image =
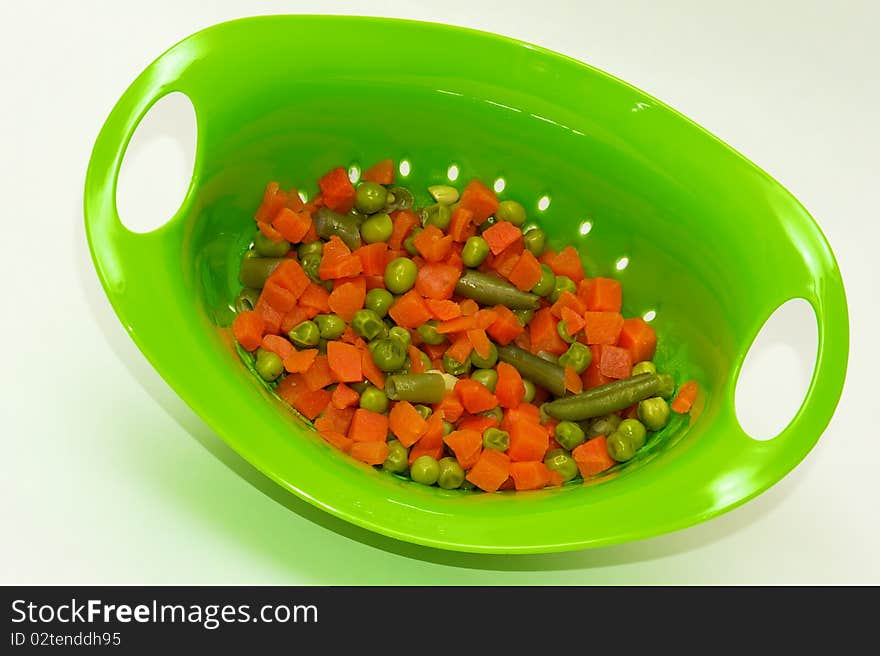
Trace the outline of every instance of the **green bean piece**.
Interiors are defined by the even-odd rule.
[[[259,257],[259,256],[255,250],[251,247],[249,250],[245,251],[245,252],[242,257],[242,261],[253,258]]]
[[[544,463],[549,469],[558,473],[562,476],[563,482],[567,482],[573,479],[580,473],[576,462],[572,456],[562,449],[553,449],[545,455]]]
[[[471,379],[481,384],[494,394],[498,379],[498,373],[493,369],[478,369],[471,374]]]
[[[585,433],[578,424],[571,421],[560,421],[555,428],[555,439],[562,447],[569,451],[574,449],[585,441]]]
[[[397,371],[404,367],[407,357],[407,351],[405,346],[398,340],[387,338],[382,338],[371,342],[369,345],[369,351],[376,366],[384,372],[392,372]]]
[[[364,181],[359,184],[356,191],[355,207],[357,210],[366,214],[372,214],[380,211],[385,207],[387,196],[387,191],[384,186],[372,181]]]
[[[513,285],[497,276],[473,270],[466,270],[456,285],[455,292],[462,296],[469,298],[484,306],[504,305],[510,309],[537,310],[540,306],[540,297],[530,293],[521,291]]]
[[[398,257],[389,262],[384,273],[384,280],[386,288],[393,294],[402,294],[408,291],[414,286],[418,272],[417,266],[411,259],[404,257]]]
[[[560,320],[557,324],[557,332],[562,340],[569,344],[573,344],[575,341],[575,336],[569,335],[566,329],[564,321]]]
[[[282,257],[290,251],[291,247],[291,243],[283,239],[277,242],[272,240],[261,231],[257,231],[254,238],[254,249],[257,254],[262,257]]]
[[[606,448],[610,457],[618,462],[625,462],[633,458],[636,450],[632,441],[629,437],[617,431],[616,431],[606,438]]]
[[[549,299],[554,304],[559,298],[563,292],[567,291],[574,294],[577,290],[575,283],[569,278],[565,276],[556,276],[553,290],[550,294]]]
[[[524,327],[528,325],[531,321],[534,316],[534,310],[516,309],[518,310],[512,310],[517,319],[520,325]]]
[[[255,364],[255,368],[257,372],[265,381],[269,382],[273,381],[279,377],[283,370],[283,364],[281,358],[273,352],[258,348],[256,353]]]
[[[495,212],[494,216],[500,221],[506,221],[518,227],[524,225],[526,218],[525,208],[518,202],[511,200],[505,200],[500,202],[498,208]]]
[[[386,290],[381,288],[375,288],[366,293],[365,308],[371,310],[376,313],[379,317],[383,318],[387,315],[388,311],[394,302],[394,298],[392,294]]]
[[[456,459],[451,457],[444,457],[439,462],[439,471],[437,480],[437,484],[440,488],[449,490],[459,488],[464,480],[465,475],[464,471]]]
[[[504,452],[508,450],[510,442],[510,437],[508,432],[494,427],[490,427],[484,431],[482,440],[483,448]]]
[[[656,365],[651,361],[642,361],[633,366],[631,374],[632,376],[636,376],[645,373],[657,373]]]
[[[423,455],[416,459],[410,467],[410,476],[413,481],[425,485],[432,485],[437,482],[440,472],[439,462],[434,458],[428,455]]]
[[[387,413],[389,406],[389,401],[384,391],[372,385],[367,385],[360,394],[359,408],[382,414]]]
[[[531,380],[523,379],[523,383],[525,388],[525,394],[522,400],[527,403],[531,403],[534,399],[536,394],[536,389],[534,384]]]
[[[314,282],[320,284],[324,282],[320,278],[319,269],[322,259],[322,255],[311,253],[301,259],[301,266],[309,278]]]
[[[425,227],[432,225],[444,231],[449,227],[451,219],[452,211],[448,205],[438,203],[432,206],[425,207],[420,210],[420,214],[421,224]]]
[[[387,189],[386,203],[384,209],[385,213],[391,213],[398,210],[404,210],[413,208],[414,198],[412,192],[407,188],[399,186],[392,186]]]
[[[490,352],[488,358],[482,358],[476,351],[472,351],[470,356],[472,365],[480,369],[492,369],[497,364],[498,358],[498,350],[494,343],[490,343]]]
[[[360,223],[356,217],[351,215],[342,215],[322,206],[317,209],[313,216],[313,221],[317,235],[323,239],[328,240],[336,234],[352,251],[361,246]]]
[[[480,266],[489,255],[490,249],[486,240],[480,236],[471,236],[466,241],[461,253],[461,258],[466,267],[474,268]]]
[[[387,443],[389,451],[383,464],[383,469],[393,473],[404,473],[408,468],[408,450],[397,440],[392,440]]]
[[[360,229],[361,236],[364,242],[371,244],[381,242],[387,242],[391,237],[393,230],[393,224],[390,216],[386,213],[380,213],[372,216],[367,219],[361,224]]]
[[[234,305],[235,310],[239,313],[247,311],[252,311],[256,305],[260,295],[260,290],[251,288],[245,287],[240,292],[236,298]]]
[[[285,258],[244,257],[242,261],[239,273],[239,281],[246,287],[257,289],[262,289],[267,279],[275,269]]]
[[[389,399],[396,401],[404,400],[413,403],[435,404],[442,401],[446,393],[445,381],[442,375],[437,373],[425,373],[423,374],[394,374],[387,377],[385,383],[385,392]]]
[[[438,321],[432,319],[421,325],[416,330],[423,343],[430,345],[439,345],[446,341],[446,336],[438,332],[436,328]]]
[[[320,337],[325,340],[334,340],[339,338],[344,332],[346,325],[342,318],[335,314],[320,314],[315,316],[313,320],[319,328]]]
[[[546,247],[546,233],[541,229],[537,228],[533,228],[524,233],[524,245],[534,256],[538,257],[543,253]]]
[[[444,371],[455,376],[463,376],[468,374],[471,368],[471,356],[467,357],[464,362],[460,362],[445,353],[442,358]]]
[[[635,377],[613,381],[578,394],[555,400],[544,405],[545,412],[556,419],[564,420],[579,421],[621,410],[652,396],[663,396],[670,388],[674,388],[674,382],[671,377],[665,374],[642,374]]]
[[[660,397],[653,397],[639,402],[638,411],[638,416],[642,423],[651,431],[658,431],[662,429],[667,425],[670,415],[670,409],[666,400]]]
[[[297,348],[312,348],[318,345],[320,338],[320,330],[318,326],[314,321],[308,320],[302,322],[289,331],[288,336]]]
[[[598,417],[586,423],[585,432],[588,440],[601,435],[607,436],[616,431],[622,420],[620,416],[614,413],[610,413],[606,415]]]
[[[531,292],[545,298],[554,291],[556,277],[555,274],[549,266],[545,264],[541,264],[542,275],[540,279],[532,289]]]
[[[630,439],[635,450],[640,449],[646,443],[646,427],[637,419],[630,418],[622,420],[618,427],[617,431]]]
[[[428,187],[428,191],[437,203],[445,205],[452,205],[458,201],[460,195],[458,190],[454,187],[447,185],[433,185]]]
[[[560,397],[565,394],[565,373],[563,367],[542,358],[516,346],[510,345],[498,347],[499,359],[515,367],[522,377],[529,380],[545,389],[555,396]]]
[[[297,249],[297,254],[300,260],[309,255],[322,255],[323,249],[323,243],[320,239],[314,241],[300,244]]]
[[[351,324],[354,331],[361,337],[368,341],[387,334],[387,327],[377,313],[370,309],[360,309],[354,315]]]
[[[588,368],[592,361],[592,352],[588,346],[578,342],[573,342],[567,351],[558,358],[558,362],[561,367],[570,366],[576,373],[580,375]]]

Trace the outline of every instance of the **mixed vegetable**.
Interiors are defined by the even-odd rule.
[[[688,413],[697,393],[696,383],[686,382],[670,405],[676,383],[654,367],[655,331],[641,318],[623,318],[621,283],[611,278],[585,276],[580,254],[571,246],[554,252],[540,227],[525,229],[526,209],[514,200],[499,200],[491,189],[474,179],[461,191],[445,184],[428,188],[435,203],[416,209],[412,192],[395,184],[394,162],[386,159],[363,173],[356,187],[341,166],[319,179],[320,192],[310,203],[270,182],[255,216],[258,230],[241,263],[240,279],[244,287],[235,302],[234,339],[253,356],[254,369],[292,408],[311,421],[324,440],[361,461],[427,485],[495,491],[501,489],[531,490],[594,476],[632,458],[648,441],[648,432],[664,429],[672,412]]]

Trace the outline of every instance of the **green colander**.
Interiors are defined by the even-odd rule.
[[[777,482],[807,454],[829,421],[843,386],[848,349],[848,317],[840,273],[821,231],[797,200],[759,168],[693,123],[647,94],[578,61],[509,38],[441,25],[385,19],[313,16],[275,16],[240,20],[211,27],[180,42],[147,67],[117,102],[96,140],[85,184],[85,225],[97,272],[118,317],[147,358],[177,393],[237,452],[284,488],[332,514],[385,535],[434,547],[477,552],[545,552],[619,543],[691,525],[737,506]],[[237,355],[229,329],[240,257],[254,233],[253,213],[269,180],[315,193],[315,180],[333,166],[365,167],[388,156],[401,163],[401,182],[422,195],[428,185],[477,177],[502,189],[500,196],[520,201],[549,234],[551,246],[574,244],[583,252],[588,275],[616,276],[624,284],[625,315],[652,315],[660,344],[656,361],[679,380],[696,379],[703,390],[691,415],[680,416],[653,441],[638,460],[595,482],[527,493],[478,494],[424,487],[362,465],[331,448],[258,382]],[[159,229],[138,235],[121,224],[115,200],[118,171],[136,125],[156,101],[172,91],[187,94],[194,106],[199,131],[193,178],[181,208]],[[738,425],[733,391],[746,353],[764,322],[785,300],[806,298],[818,321],[818,349],[814,374],[803,404],[790,424],[772,441],[755,441]]]

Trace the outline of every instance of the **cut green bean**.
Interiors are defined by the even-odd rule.
[[[579,421],[621,410],[652,396],[662,395],[675,385],[670,375],[662,374],[642,374],[631,378],[617,380],[579,394],[556,400],[543,405],[545,412],[552,417],[562,420]]]
[[[241,290],[234,303],[235,310],[240,313],[246,311],[252,311],[256,305],[260,295],[260,290],[246,287]]]
[[[522,291],[499,277],[477,271],[469,270],[462,275],[456,285],[455,290],[459,295],[469,298],[484,306],[504,305],[512,310],[537,310],[540,306],[540,299],[537,295]]]
[[[510,345],[498,346],[499,359],[515,367],[522,377],[531,381],[535,384],[541,386],[557,397],[565,395],[565,373],[563,367],[548,361],[516,346]]]
[[[315,212],[313,220],[317,235],[323,239],[328,239],[335,234],[353,251],[361,246],[361,238],[359,222],[355,216],[339,214],[322,206]]]
[[[444,379],[441,374],[431,373],[423,374],[396,374],[388,376],[385,381],[385,392],[389,399],[396,401],[404,400],[413,403],[420,403],[431,404],[441,402],[445,396],[446,390]]]
[[[240,270],[239,277],[240,282],[246,287],[257,289],[262,289],[267,279],[279,264],[287,258],[272,258],[248,257],[243,259]]]

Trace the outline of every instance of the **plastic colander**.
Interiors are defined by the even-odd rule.
[[[604,545],[655,535],[699,522],[739,505],[777,482],[807,454],[829,421],[843,386],[848,349],[848,322],[844,289],[834,257],[818,227],[797,200],[759,168],[686,118],[641,91],[578,61],[509,38],[441,25],[385,19],[313,16],[273,16],[228,22],[198,32],[169,49],[136,78],[112,110],[97,139],[88,169],[85,190],[85,225],[96,269],[117,315],[143,353],[174,390],[237,452],[284,488],[332,514],[385,535],[434,547],[479,552],[541,552]],[[390,156],[402,165],[399,180],[427,200],[425,188],[456,176],[461,185],[475,176],[502,189],[500,196],[521,201],[557,247],[574,243],[583,253],[588,274],[614,276],[622,281],[627,317],[652,312],[660,346],[655,361],[679,381],[697,379],[703,392],[690,416],[678,416],[636,461],[595,482],[525,493],[481,494],[422,486],[360,464],[333,449],[258,382],[236,354],[230,330],[240,257],[254,234],[253,215],[268,180],[315,193],[315,181],[334,165],[364,167]],[[121,223],[115,202],[118,171],[133,132],[153,103],[170,92],[182,92],[193,102],[199,131],[193,178],[181,207],[162,227],[141,235]],[[803,404],[789,425],[771,441],[755,441],[741,429],[734,407],[734,390],[743,359],[764,322],[781,304],[794,297],[808,300],[818,320],[818,349],[813,376]]]

